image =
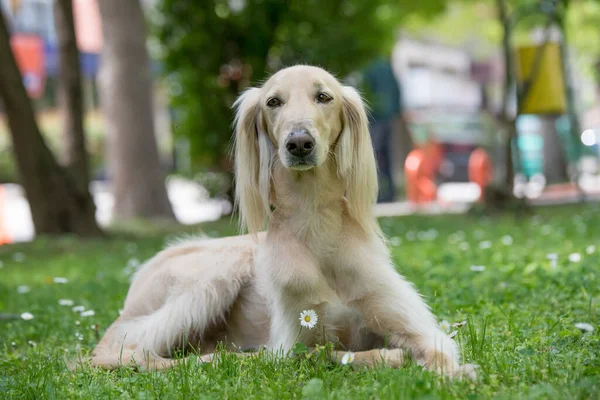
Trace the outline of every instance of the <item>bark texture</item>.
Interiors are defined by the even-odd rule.
[[[64,140],[63,165],[68,169],[79,188],[86,190],[89,185],[89,166],[86,148],[83,118],[84,113],[83,96],[79,58],[79,53],[76,40],[73,13],[72,0],[57,0],[54,7],[54,13],[59,49],[59,61],[60,65],[59,78],[59,95],[63,116],[63,135]]]
[[[175,219],[167,194],[159,159],[152,111],[152,84],[149,58],[146,46],[146,25],[139,0],[103,0],[98,2],[103,28],[103,45],[102,62],[100,75],[101,101],[105,117],[108,142],[109,170],[115,202],[113,211],[114,218],[122,220],[140,219]]]

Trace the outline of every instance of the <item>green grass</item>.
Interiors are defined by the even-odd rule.
[[[600,206],[541,209],[531,218],[498,217],[477,219],[465,216],[386,218],[380,222],[394,245],[393,254],[400,271],[418,286],[440,319],[456,322],[468,319],[468,325],[460,329],[457,337],[466,361],[481,365],[477,382],[446,382],[414,365],[401,370],[382,368],[370,370],[334,365],[319,358],[271,361],[266,358],[239,360],[227,355],[217,367],[190,362],[167,371],[138,373],[127,369],[111,372],[82,368],[72,372],[65,367],[64,358],[73,357],[79,350],[88,351],[97,343],[98,337],[117,316],[128,287],[129,265],[134,265],[150,257],[165,244],[166,232],[134,237],[121,234],[105,241],[80,241],[72,238],[39,240],[30,244],[0,247],[0,312],[19,314],[30,311],[35,317],[31,320],[0,320],[0,398],[136,398],[331,398],[350,399],[373,398],[505,398],[597,399],[600,395],[600,317],[598,311],[600,296]],[[200,227],[211,236],[233,234],[234,227],[227,221]],[[58,303],[58,299],[68,299],[95,311],[95,316],[85,317]],[[584,334],[575,327],[576,322],[587,322],[596,327],[596,332]],[[555,252],[558,257],[555,268],[546,256]],[[67,277],[67,284],[53,283],[52,277]],[[568,261],[572,252],[581,254],[580,262]],[[17,288],[26,284],[31,290],[20,295]],[[472,271],[470,266],[486,266],[484,271]]]

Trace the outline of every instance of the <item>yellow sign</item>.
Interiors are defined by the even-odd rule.
[[[529,92],[520,104],[519,111],[520,114],[563,114],[566,110],[566,103],[565,90],[561,62],[560,49],[558,43],[546,43],[541,61],[535,77],[531,77],[532,71],[535,67],[536,52],[540,46],[524,46],[517,49],[517,78],[521,87],[526,82],[532,82],[529,86]]]

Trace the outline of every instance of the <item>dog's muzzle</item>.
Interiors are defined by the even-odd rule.
[[[285,145],[289,167],[295,169],[308,169],[313,167],[316,165],[315,152],[316,143],[314,138],[307,129],[293,130],[288,136],[286,140]]]

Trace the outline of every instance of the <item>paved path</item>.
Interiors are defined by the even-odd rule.
[[[169,179],[167,183],[168,194],[178,221],[183,224],[192,224],[209,221],[217,220],[224,214],[228,213],[231,207],[230,203],[218,200],[210,199],[207,192],[201,186],[178,179]],[[14,184],[4,184],[5,193],[3,203],[0,205],[5,228],[14,242],[30,241],[34,236],[34,229],[30,211],[21,186]],[[108,186],[102,182],[92,182],[91,190],[97,209],[96,216],[101,226],[107,226],[110,222],[112,215],[113,197]]]

